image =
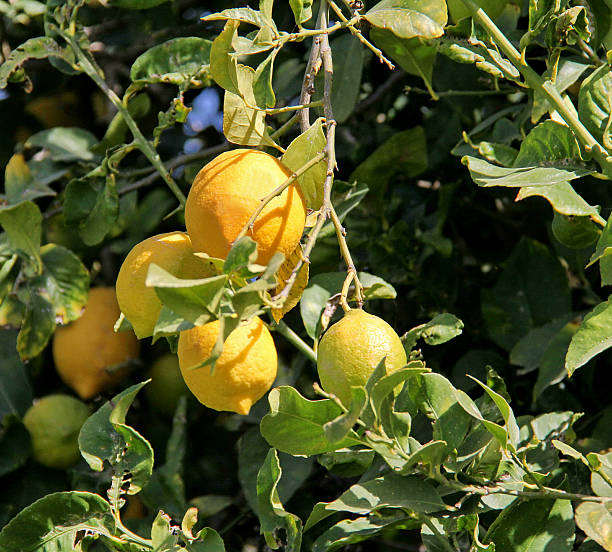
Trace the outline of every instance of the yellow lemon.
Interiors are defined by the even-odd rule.
[[[195,179],[188,195],[185,211],[185,222],[195,250],[204,252],[213,257],[226,258],[233,243],[264,197],[288,179],[291,173],[278,159],[264,152],[247,149],[237,149],[222,153],[201,169]],[[287,257],[294,251],[302,235],[306,218],[305,200],[295,180],[284,192],[270,201],[255,221],[250,235],[258,245],[258,263],[266,264],[278,250]]]
[[[342,319],[330,327],[320,340],[317,357],[317,368],[322,387],[326,391],[337,396],[346,407],[351,401],[351,386],[365,386],[366,382],[381,360],[385,358],[386,373],[390,373],[397,370],[406,364],[406,354],[400,338],[391,326],[379,317],[367,313],[360,309],[352,309],[346,313]]]
[[[66,326],[59,327],[54,334],[52,348],[56,369],[62,380],[84,400],[90,399],[102,391],[115,385],[127,374],[127,368],[115,368],[138,356],[140,344],[131,332],[114,333],[113,327],[120,313],[114,289],[110,287],[99,287],[90,289],[88,301],[84,312],[80,318]]]
[[[81,456],[78,445],[78,437],[81,427],[89,415],[89,408],[85,403],[71,396],[60,394],[54,394],[42,398],[29,408],[24,417],[23,422],[31,437],[33,455],[34,459],[45,466],[62,469],[66,469],[77,462]]]
[[[235,329],[227,338],[224,344],[222,353],[217,360],[212,375],[210,366],[192,369],[209,357],[216,342],[220,324],[216,321],[181,332],[178,343],[178,355],[181,372],[188,387],[200,402],[210,408],[221,411],[231,411],[247,415],[252,405],[265,394],[274,381],[277,371],[277,353],[272,336],[261,320],[256,316],[248,323]]]
[[[192,279],[203,278],[213,275],[205,261],[194,254],[189,237],[185,232],[176,231],[151,237],[137,244],[127,255],[120,269],[116,283],[117,299],[121,310],[132,326],[136,335],[139,339],[151,336],[160,312],[162,305],[154,289],[145,285],[147,273],[150,264],[154,263],[179,278]]]

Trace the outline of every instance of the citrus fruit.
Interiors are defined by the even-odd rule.
[[[158,318],[162,305],[154,289],[145,285],[149,264],[154,263],[177,277],[188,279],[204,278],[213,275],[205,261],[194,255],[189,236],[184,232],[177,231],[153,236],[135,245],[126,257],[120,269],[116,283],[117,299],[121,310],[132,326],[138,338],[143,338],[151,336]]]
[[[213,257],[226,258],[232,244],[257,208],[264,197],[288,179],[291,173],[278,159],[264,152],[246,149],[238,149],[222,153],[201,169],[194,180],[187,199],[185,211],[186,228],[195,250],[203,252]],[[255,221],[252,230],[248,234],[258,245],[258,263],[266,264],[278,250],[287,257],[294,251],[301,238],[305,223],[306,211],[304,199],[295,180],[286,190],[269,202]]]
[[[181,372],[188,387],[201,403],[215,410],[236,412],[240,414],[248,414],[252,405],[270,388],[276,376],[277,368],[277,355],[272,336],[261,320],[256,316],[248,323],[235,329],[226,339],[221,356],[217,359],[212,375],[210,366],[191,369],[204,361],[209,357],[216,342],[219,331],[220,323],[216,321],[181,332],[178,343],[178,356]]]
[[[52,348],[56,369],[62,380],[84,400],[90,399],[103,390],[117,384],[127,373],[127,367],[116,367],[139,355],[139,343],[131,332],[115,333],[113,327],[120,313],[114,289],[110,287],[99,287],[90,289],[88,301],[84,312],[80,318],[66,326],[59,327],[54,334]]]
[[[77,462],[80,457],[78,442],[78,437],[81,427],[89,415],[89,408],[85,403],[71,396],[60,394],[53,394],[42,398],[34,403],[28,410],[23,418],[23,422],[31,437],[33,455],[36,461],[46,466],[56,468],[65,469]]]
[[[569,248],[576,249],[581,249],[587,247],[595,242],[601,234],[601,232],[588,216],[567,216],[554,211],[554,215],[551,227],[552,232],[555,237],[560,243]]]
[[[145,388],[145,394],[149,403],[153,409],[163,414],[171,417],[174,413],[181,395],[188,393],[188,389],[184,381],[180,371],[178,359],[176,355],[168,353],[158,358],[152,365],[150,375],[151,380]]]
[[[317,368],[322,387],[326,392],[336,395],[347,408],[351,401],[351,386],[365,386],[366,382],[381,360],[385,357],[385,366],[387,374],[397,370],[406,364],[406,354],[400,338],[390,325],[380,318],[367,313],[360,309],[351,309],[323,335],[319,343],[317,358]]]

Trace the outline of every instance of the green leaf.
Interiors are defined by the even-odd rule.
[[[571,312],[571,301],[569,285],[566,272],[556,256],[545,246],[533,240],[523,238],[517,245],[505,264],[502,272],[493,288],[482,290],[481,308],[488,334],[499,345],[509,351],[531,328],[540,326],[552,320],[565,316]]]
[[[582,83],[579,94],[578,112],[580,119],[594,136],[599,141],[607,148],[610,149],[612,145],[612,128],[611,124],[612,110],[612,73],[608,65],[604,64],[596,70],[586,79]]]
[[[398,37],[407,39],[416,37],[427,38],[435,38],[443,35],[447,19],[447,9],[445,0],[434,0],[424,3],[417,0],[382,0],[362,16],[374,26],[392,31]]]
[[[503,427],[484,418],[476,405],[469,396],[461,390],[456,390],[456,397],[458,402],[465,411],[473,417],[481,422],[482,424],[500,444],[506,450],[508,442],[508,431]]]
[[[225,274],[230,274],[234,272],[239,273],[244,269],[252,268],[255,270],[249,271],[254,273],[259,271],[257,266],[254,266],[257,259],[257,244],[253,239],[248,236],[244,236],[233,244],[228,254],[223,266],[223,270]]]
[[[33,552],[50,545],[68,534],[74,539],[78,531],[90,531],[95,534],[111,536],[114,531],[114,523],[111,516],[110,506],[103,498],[96,494],[85,492],[72,491],[53,493],[45,496],[23,510],[6,525],[0,533],[0,548],[5,552]]]
[[[383,508],[398,508],[421,513],[429,513],[447,509],[435,487],[415,475],[401,476],[392,473],[388,473],[383,476],[372,480],[353,485],[338,498],[330,503],[317,503],[305,526],[305,531],[322,520],[336,512],[346,512],[358,514],[369,514]]]
[[[173,529],[171,525],[171,517],[162,511],[159,511],[153,522],[151,529],[151,539],[153,548],[155,552],[170,552],[175,550],[178,542],[179,536]]]
[[[517,157],[514,163],[514,167],[521,167],[534,166],[545,163],[562,160],[568,164],[577,164],[581,159],[579,146],[573,133],[567,126],[548,119],[532,129],[522,143]]]
[[[165,42],[151,48],[139,56],[134,62],[130,71],[130,77],[133,82],[146,84],[159,83],[170,83],[178,86],[183,90],[193,87],[198,87],[208,84],[210,79],[210,56],[212,41],[197,37],[180,37]]]
[[[346,275],[344,272],[318,273],[310,279],[300,301],[300,309],[305,328],[309,336],[314,339],[320,330],[320,320],[328,300],[340,291]],[[359,272],[358,276],[364,288],[365,299],[393,299],[397,296],[395,289],[381,278],[367,273]]]
[[[573,546],[575,529],[571,502],[567,500],[532,500],[534,501],[516,502],[509,506],[489,528],[485,541],[495,543],[497,552],[526,552],[550,550],[557,552],[570,552]]]
[[[292,171],[296,172],[318,154],[323,151],[326,146],[326,138],[323,132],[323,118],[318,118],[310,128],[293,140],[289,145],[281,158],[282,163]],[[323,189],[327,171],[327,162],[324,158],[304,173],[297,179],[306,202],[308,209],[319,210],[323,201]]]
[[[19,468],[25,464],[31,454],[31,445],[30,434],[18,417],[13,415],[2,416],[0,427],[0,448],[4,451],[2,456],[0,456],[0,477],[3,477]],[[4,383],[0,379],[0,386]]]
[[[589,313],[584,318],[580,326],[572,338],[565,359],[565,367],[570,377],[575,370],[581,367],[598,354],[612,346],[612,304],[609,300],[599,304]]]
[[[25,148],[30,148],[39,147],[48,150],[52,160],[69,162],[76,161],[92,161],[96,159],[96,155],[90,150],[98,141],[95,135],[89,131],[81,128],[63,127],[56,127],[51,129],[41,131],[29,137],[25,143]]]
[[[330,442],[338,442],[344,440],[354,427],[361,415],[366,405],[367,399],[367,394],[365,388],[361,387],[351,387],[351,402],[348,411],[342,414],[336,418],[326,423],[323,427],[325,435]]]
[[[75,62],[74,54],[70,48],[60,48],[56,41],[49,37],[43,37],[30,38],[12,51],[0,66],[0,89],[5,88],[10,80],[11,76],[20,69],[25,62],[30,59],[44,59],[49,57],[61,59],[72,66]]]
[[[262,109],[275,107],[276,101],[276,97],[272,86],[273,64],[279,49],[275,48],[258,66],[253,76],[253,93],[255,100],[255,104]]]
[[[125,416],[136,395],[146,382],[131,386],[107,402],[85,421],[79,435],[79,446],[82,455],[93,470],[102,472],[105,462],[109,462],[117,475],[124,477],[127,472],[131,474],[127,494],[137,494],[150,478],[153,466],[153,450],[147,441],[136,431],[125,424]]]
[[[360,42],[352,34],[347,33],[330,41],[334,63],[333,84],[331,98],[334,119],[339,123],[346,121],[353,112],[359,98],[364,61],[365,51]]]
[[[599,217],[599,209],[586,202],[573,188],[568,182],[561,182],[547,186],[525,186],[520,189],[515,199],[519,201],[528,197],[539,196],[547,200],[555,211],[564,215],[573,216],[582,216]]]
[[[270,445],[284,452],[295,455],[309,456],[335,450],[349,446],[360,444],[360,439],[354,431],[349,431],[347,437],[341,441],[332,443],[326,437],[324,427],[326,423],[338,417],[342,412],[339,406],[329,399],[313,401],[304,398],[293,387],[283,386],[271,390],[268,396],[268,400],[270,404],[270,412],[262,419],[260,429],[262,435]]]
[[[64,212],[66,223],[70,225],[78,225],[80,235],[86,245],[95,245],[101,242],[104,238],[114,227],[119,211],[119,199],[114,176],[102,177],[94,176],[71,180],[65,190]]]
[[[34,279],[28,288],[29,294],[22,326],[17,338],[17,350],[22,360],[28,360],[40,354],[47,344],[53,333],[56,327],[55,309],[44,289],[40,290],[36,284],[38,279]]]
[[[232,50],[232,42],[237,34],[237,30],[240,24],[239,20],[228,20],[225,24],[223,31],[216,37],[211,46],[210,53],[210,72],[212,77],[216,83],[227,91],[233,94],[239,95],[240,91],[238,83],[237,62],[230,54]]]
[[[280,501],[277,488],[282,473],[276,450],[270,449],[263,464],[258,473],[257,478],[258,515],[261,526],[260,531],[265,537],[267,545],[273,549],[278,549],[280,545],[276,538],[274,533],[281,528],[285,530],[287,544],[282,548],[290,552],[299,552],[301,546],[302,532],[302,524],[300,518],[286,511]]]
[[[29,262],[34,262],[36,272],[40,273],[42,269],[42,261],[40,257],[40,246],[42,230],[42,215],[37,205],[30,201],[26,201],[10,207],[0,208],[0,224],[4,229],[8,236],[9,242],[14,248],[19,250],[25,254],[26,258]]]
[[[261,28],[262,27],[268,27],[274,23],[261,12],[248,7],[243,7],[241,8],[229,8],[217,13],[213,13],[201,18],[202,21],[225,20],[233,20],[251,24]]]
[[[543,187],[563,183],[592,173],[592,171],[583,168],[565,169],[554,167],[516,167],[512,168],[500,167],[470,156],[463,156],[462,161],[468,168],[472,178],[477,185],[484,187],[498,186],[513,187]]]
[[[259,427],[255,426],[249,429],[241,436],[238,446],[238,478],[247,501],[253,510],[257,513],[257,474],[265,460],[270,448],[260,434]],[[294,456],[280,452],[278,455],[283,476],[278,483],[277,488],[279,497],[282,503],[286,503],[301,487],[312,472],[313,464],[313,459]]]
[[[146,282],[147,287],[154,287],[157,295],[164,305],[183,318],[196,325],[202,325],[216,318],[227,279],[227,275],[222,275],[199,279],[181,279],[174,276],[154,263],[151,263],[148,270]]]
[[[80,317],[87,301],[90,280],[88,271],[77,256],[71,251],[61,246],[53,244],[47,244],[41,248],[41,257],[43,264],[43,274],[36,278],[36,284],[45,290],[46,295],[54,307],[55,313],[55,321],[60,324],[66,324]]]
[[[312,0],[288,0],[293,13],[296,24],[299,26],[308,21],[312,18]]]
[[[402,338],[406,351],[409,352],[414,348],[419,338],[422,338],[429,345],[436,345],[443,344],[461,334],[464,326],[462,321],[458,319],[455,315],[448,313],[442,313],[434,317],[431,321],[411,329]]]
[[[13,205],[25,201],[33,200],[40,197],[51,196],[55,196],[56,192],[33,176],[28,165],[25,161],[23,154],[19,153],[12,156],[6,166],[5,171],[5,189],[6,199],[9,205]]]
[[[420,77],[424,82],[432,97],[437,97],[433,89],[432,76],[437,50],[435,46],[422,43],[419,38],[405,39],[398,37],[390,31],[375,28],[371,31],[370,35],[376,45],[383,50],[386,54],[409,74]]]
[[[2,330],[0,334],[0,355],[3,360],[0,364],[0,421],[8,414],[13,414],[21,418],[32,404],[33,394],[26,367],[21,361],[17,353],[17,330]]]
[[[607,551],[612,551],[612,515],[604,504],[586,502],[579,505],[576,509],[576,523],[586,534],[589,537],[595,541]]]
[[[425,373],[409,380],[410,394],[414,402],[418,407],[433,423],[433,439],[445,441],[448,445],[448,450],[451,451],[459,446],[465,438],[471,423],[471,418],[465,413],[456,396],[457,391],[447,379],[439,374]]]
[[[386,187],[393,176],[401,172],[406,177],[416,177],[428,168],[427,151],[424,129],[419,126],[394,134],[373,152],[368,158],[358,165],[348,180],[363,182],[376,192]]]

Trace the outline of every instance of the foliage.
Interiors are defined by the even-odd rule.
[[[612,318],[607,286],[611,284],[612,72],[612,6],[609,1],[417,0],[255,2],[232,4],[217,0],[205,4],[141,0],[0,2],[0,159],[4,167],[0,243],[0,443],[5,453],[0,460],[0,550],[223,551],[253,547],[294,550],[377,549],[483,552],[612,550],[612,409],[605,374],[611,358]],[[234,146],[261,148],[281,159],[293,173],[263,204],[297,180],[310,211],[301,245],[286,259],[278,253],[263,267],[247,223],[225,259],[206,257],[212,276],[186,280],[151,263],[145,281],[163,303],[150,344],[144,344],[140,362],[117,393],[98,396],[78,438],[82,461],[66,471],[37,466],[23,418],[35,397],[67,391],[53,369],[48,343],[57,328],[80,318],[90,285],[112,286],[127,251],[149,236],[183,227],[186,193],[203,162]],[[213,413],[186,397],[179,400],[172,424],[139,396],[149,364],[176,347],[178,332],[219,319],[219,337],[206,363],[212,370],[232,329],[260,315],[275,333],[281,361],[275,387],[245,416]],[[382,362],[363,386],[353,387],[348,406],[314,384],[318,340],[341,312],[364,305],[402,333],[408,364],[388,375]],[[126,504],[137,496],[145,506],[144,518],[129,519]],[[132,331],[124,316],[115,328]]]

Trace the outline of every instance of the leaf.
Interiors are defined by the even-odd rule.
[[[424,82],[432,97],[436,97],[433,89],[432,76],[437,50],[435,46],[422,43],[419,38],[404,39],[398,37],[390,31],[375,28],[371,31],[370,35],[376,45],[387,55],[409,74],[420,77]]]
[[[267,545],[273,549],[278,549],[280,545],[275,536],[275,532],[280,528],[284,529],[287,542],[283,548],[289,552],[299,552],[302,538],[302,524],[300,518],[286,511],[280,501],[277,488],[282,473],[276,450],[270,449],[263,464],[258,473],[257,480],[258,516],[261,524],[260,531],[265,537]]]
[[[478,185],[484,187],[498,186],[513,187],[523,187],[527,186],[534,187],[550,186],[554,184],[566,183],[571,180],[590,174],[592,171],[583,168],[565,169],[554,167],[516,167],[510,168],[500,167],[470,156],[463,156],[462,161],[468,168],[474,182]]]
[[[491,526],[485,538],[485,542],[494,542],[497,552],[526,552],[550,550],[557,552],[570,552],[573,546],[575,529],[571,502],[566,500],[534,500],[515,502],[509,506]]]
[[[12,75],[29,59],[44,59],[49,57],[61,59],[72,66],[75,62],[74,54],[70,48],[60,48],[56,41],[49,37],[36,37],[28,40],[13,50],[0,66],[0,89],[5,88],[10,80]]]
[[[258,66],[253,76],[253,93],[255,100],[255,104],[262,109],[269,108],[274,108],[276,101],[274,90],[272,86],[273,64],[279,49],[275,48]]]
[[[612,145],[612,132],[611,128],[612,106],[612,73],[608,65],[604,64],[593,72],[588,78],[583,81],[579,93],[578,112],[580,119],[597,140],[601,142],[609,150]]]
[[[241,437],[238,446],[238,478],[247,501],[253,510],[257,513],[257,474],[269,451],[270,447],[260,434],[259,426],[249,428]],[[277,485],[278,494],[282,503],[287,503],[301,487],[312,472],[313,466],[313,459],[302,458],[279,452],[278,455],[283,475]]]
[[[304,262],[298,273],[290,292],[281,309],[273,308],[270,311],[276,323],[279,323],[286,313],[293,309],[299,302],[308,283],[309,273],[309,264]],[[280,294],[285,287],[290,276],[300,260],[303,259],[303,251],[300,243],[294,251],[283,263],[278,270],[276,274],[277,285],[274,291],[274,295]]]
[[[336,442],[344,440],[355,425],[360,417],[366,405],[368,397],[365,389],[361,387],[351,387],[351,401],[347,412],[343,413],[336,418],[326,423],[323,427],[325,435],[330,442]]]
[[[39,147],[48,150],[51,158],[55,161],[63,161],[67,162],[78,161],[92,161],[96,159],[96,155],[90,150],[99,140],[89,131],[81,128],[63,127],[56,127],[51,129],[41,131],[29,137],[25,143],[25,148],[32,148]]]
[[[202,325],[216,318],[227,279],[226,274],[200,279],[181,279],[174,276],[154,263],[150,263],[148,270],[146,281],[147,287],[154,287],[157,295],[164,305],[174,312],[195,325]]]
[[[309,129],[294,139],[289,145],[281,158],[281,162],[294,173],[305,165],[326,147],[326,138],[323,132],[323,118],[318,118]],[[309,209],[316,210],[320,209],[323,201],[323,189],[327,171],[327,160],[324,158],[304,173],[298,178],[298,183],[306,201],[306,205]]]
[[[5,194],[9,205],[13,205],[23,201],[27,201],[46,196],[55,196],[56,194],[52,189],[45,184],[41,182],[33,176],[24,158],[23,154],[19,153],[12,156],[6,166],[5,171]]]
[[[247,146],[271,146],[273,142],[268,135],[265,120],[265,112],[248,107],[243,99],[239,96],[226,90],[224,97],[223,118],[223,133],[228,141],[235,144]]]
[[[318,503],[313,510],[305,526],[305,531],[336,512],[345,512],[359,514],[368,514],[384,508],[399,508],[421,513],[429,513],[447,509],[435,487],[415,475],[401,476],[392,473],[388,473],[383,476],[353,485],[338,498],[332,502],[324,503]]]
[[[149,9],[164,3],[169,0],[108,0],[108,4],[111,6],[126,9],[142,10]]]
[[[17,353],[16,341],[18,332],[14,330],[2,330],[0,334],[0,355],[3,360],[0,364],[0,421],[9,413],[21,418],[32,404],[33,394],[26,367],[21,361]]]
[[[612,215],[608,220],[597,243],[595,252],[592,255],[586,268],[592,266],[595,262],[600,261],[601,286],[612,284],[612,270],[610,269],[608,255],[612,254]]]
[[[573,188],[568,182],[561,182],[547,186],[525,186],[520,189],[514,201],[519,201],[529,197],[538,196],[542,197],[548,201],[554,210],[564,215],[573,216],[584,216],[599,217],[599,209],[586,202]]]
[[[127,472],[131,474],[127,494],[137,494],[150,478],[153,466],[153,450],[147,441],[136,431],[125,424],[125,416],[136,395],[146,382],[129,387],[114,397],[112,401],[108,401],[86,420],[81,429],[78,440],[81,453],[93,471],[103,471],[105,462],[110,463],[116,475],[124,477]]]
[[[508,431],[503,427],[484,418],[474,402],[466,393],[460,390],[456,390],[456,397],[459,403],[464,410],[473,417],[481,422],[482,424],[500,444],[506,450],[508,443]]]
[[[133,82],[146,84],[159,83],[170,83],[178,86],[183,90],[192,87],[199,87],[209,83],[211,41],[198,37],[180,37],[165,42],[151,48],[139,56],[134,62],[130,70],[130,77]]]
[[[342,285],[346,276],[345,272],[335,272],[331,273],[319,273],[311,278],[302,296],[300,303],[300,309],[305,328],[309,336],[314,339],[320,329],[320,320],[329,299],[341,291]],[[395,289],[381,278],[367,273],[359,272],[358,276],[364,288],[365,299],[393,299],[397,296]],[[353,298],[352,293],[349,299]]]
[[[354,431],[349,431],[347,437],[341,441],[332,443],[326,437],[324,427],[326,423],[338,417],[342,412],[339,406],[333,401],[328,399],[313,401],[304,398],[293,387],[283,386],[271,390],[268,396],[270,411],[261,421],[260,430],[262,435],[272,447],[290,454],[308,456],[319,454],[358,444],[362,442]]]
[[[523,238],[517,245],[505,263],[504,268],[493,288],[482,290],[481,308],[488,334],[499,345],[509,351],[531,328],[540,326],[552,320],[565,316],[571,312],[571,304],[570,291],[566,273],[556,256],[545,246],[533,240]]]
[[[428,168],[427,151],[424,129],[419,126],[394,134],[380,146],[354,170],[348,181],[355,181],[367,183],[371,190],[377,191],[386,186],[394,175],[401,173],[406,177],[416,177]]]
[[[334,65],[333,84],[331,98],[332,108],[335,120],[339,123],[346,121],[353,112],[359,98],[363,68],[365,51],[360,42],[353,36],[347,33],[331,41],[330,45],[332,50]]]
[[[296,24],[299,26],[308,21],[312,18],[312,0],[288,0],[293,13]]]
[[[589,537],[595,541],[607,551],[612,551],[612,515],[604,504],[586,502],[579,505],[576,509],[576,523],[586,534]]]
[[[269,27],[271,22],[261,11],[258,11],[248,7],[243,7],[241,8],[229,8],[217,13],[213,13],[201,18],[202,21],[225,20],[233,20],[251,24],[260,27]]]
[[[334,178],[334,190],[344,185],[349,188],[339,201],[334,202],[339,221],[343,222],[347,215],[360,204],[369,190],[368,186],[363,183],[354,182],[350,185]],[[335,229],[332,221],[327,221],[323,226],[319,234],[319,239],[335,234]]]
[[[254,266],[257,259],[257,244],[253,239],[248,236],[244,236],[233,244],[228,254],[223,266],[223,270],[225,274],[230,274],[234,272],[239,273],[244,269],[250,270],[253,273],[257,272],[258,268]],[[252,271],[250,267],[254,267]]]
[[[548,119],[539,124],[531,130],[522,143],[517,157],[514,163],[514,167],[523,167],[536,165],[547,162],[562,160],[569,163],[576,163],[581,160],[580,151],[577,141],[572,132],[567,126]]]
[[[612,486],[601,475],[607,476],[609,481],[612,477],[612,453],[600,454],[594,453],[590,453],[587,455],[589,468],[593,470],[591,474],[591,487],[594,493],[598,496],[612,498]]]
[[[599,304],[589,313],[584,318],[580,326],[572,338],[565,359],[565,367],[569,376],[572,376],[575,370],[581,367],[598,354],[612,346],[612,304],[609,300]]]
[[[375,27],[391,30],[398,37],[407,39],[415,37],[428,38],[435,38],[443,35],[447,20],[447,9],[445,0],[434,0],[424,3],[417,0],[382,0],[362,16]]]
[[[28,360],[35,357],[42,352],[52,335],[56,327],[55,313],[55,309],[44,289],[39,289],[36,285],[36,278],[28,288],[29,294],[22,326],[17,338],[17,350],[22,361]]]
[[[43,274],[36,279],[36,284],[43,288],[54,308],[55,320],[58,324],[66,324],[80,317],[87,301],[90,280],[88,271],[77,256],[70,250],[55,244],[47,244],[41,248],[41,257],[43,264]]]
[[[11,207],[0,207],[0,223],[7,234],[11,245],[25,254],[27,260],[30,262],[34,261],[36,272],[40,273],[42,269],[42,262],[39,254],[42,230],[42,215],[37,205],[30,201],[25,201]]]
[[[434,317],[431,321],[411,329],[401,338],[404,343],[404,348],[409,352],[413,348],[421,337],[428,345],[438,345],[446,342],[461,334],[464,326],[462,321],[458,319],[455,315],[448,313],[442,313]]]
[[[85,245],[95,245],[101,242],[114,227],[119,211],[119,199],[114,177],[110,175],[105,178],[94,176],[71,180],[66,188],[65,194],[64,213],[66,223],[70,225],[78,225],[80,235]]]
[[[90,531],[95,534],[111,536],[114,531],[114,523],[111,516],[110,506],[103,498],[96,494],[85,492],[72,491],[52,493],[38,500],[23,510],[6,525],[0,533],[0,548],[5,552],[33,552],[58,540],[68,533],[74,537],[78,531]]]
[[[18,417],[14,415],[2,416],[0,427],[0,447],[4,451],[2,456],[0,456],[0,477],[3,477],[19,468],[25,464],[31,454],[31,441],[29,432]],[[0,386],[3,384],[0,379]]]

